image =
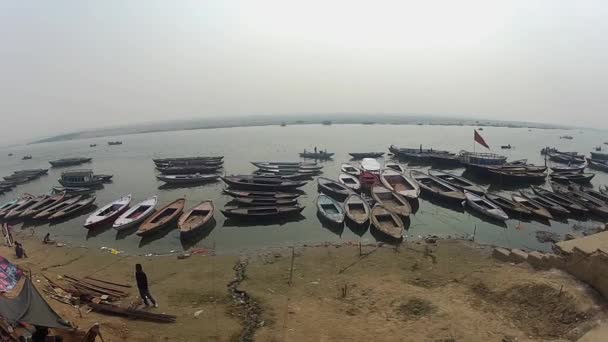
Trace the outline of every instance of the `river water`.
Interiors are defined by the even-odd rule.
[[[0,175],[5,176],[15,170],[29,168],[49,168],[48,160],[85,155],[94,161],[79,167],[93,169],[95,173],[114,174],[113,182],[97,192],[97,205],[101,206],[129,193],[133,194],[133,204],[157,193],[159,197],[159,207],[181,196],[186,196],[188,208],[205,199],[212,199],[216,206],[215,225],[204,230],[190,241],[181,241],[178,230],[168,229],[149,238],[142,239],[133,233],[119,234],[111,228],[88,230],[83,227],[86,216],[95,209],[58,225],[24,223],[16,225],[14,229],[33,229],[40,237],[49,232],[56,239],[69,242],[74,245],[103,246],[137,254],[160,253],[195,248],[214,248],[220,253],[236,252],[248,249],[334,242],[375,242],[376,238],[369,229],[360,236],[346,226],[341,230],[324,228],[317,217],[315,202],[317,194],[316,181],[310,181],[303,189],[306,194],[301,196],[300,203],[306,207],[299,219],[270,225],[243,225],[233,221],[226,221],[219,210],[231,199],[222,194],[223,181],[195,187],[165,189],[157,179],[152,158],[197,155],[224,155],[226,174],[250,173],[256,169],[249,161],[279,160],[283,161],[298,160],[298,152],[316,147],[336,153],[334,159],[323,163],[323,176],[338,179],[340,164],[351,159],[347,152],[386,151],[390,143],[402,147],[419,147],[456,151],[473,149],[473,127],[455,126],[397,125],[299,125],[286,127],[272,126],[163,132],[9,147],[0,149]],[[573,229],[574,224],[584,228],[592,228],[600,223],[591,218],[582,222],[571,220],[544,222],[509,220],[503,227],[467,211],[444,207],[437,203],[420,200],[420,209],[411,217],[407,240],[430,234],[445,236],[475,236],[475,241],[503,246],[549,250],[551,244],[538,242],[535,235],[538,230],[554,232],[562,236]],[[539,152],[543,146],[554,146],[566,151],[588,152],[608,139],[607,132],[592,130],[539,130],[535,129],[486,127],[481,133],[494,151],[508,156],[510,160],[526,158],[537,165],[545,162]],[[49,169],[49,174],[0,196],[0,201],[5,202],[23,193],[41,194],[58,185],[57,180],[66,168]],[[608,184],[608,174],[598,171],[593,184]],[[122,140],[124,145],[108,146],[107,140]],[[514,145],[513,150],[500,150],[500,145]],[[22,161],[21,156],[31,154],[34,159]],[[573,135],[573,140],[559,139],[563,135]],[[478,152],[484,147],[476,146]],[[97,147],[88,147],[96,142]],[[455,169],[460,174],[464,169]],[[493,185],[493,190],[501,190]]]

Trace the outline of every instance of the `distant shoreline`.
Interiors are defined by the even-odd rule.
[[[338,125],[349,124],[372,125],[376,124],[383,125],[415,125],[448,126],[490,127],[507,128],[550,129],[575,129],[571,127],[536,123],[503,121],[441,118],[429,117],[399,117],[391,116],[373,117],[365,116],[342,118],[329,115],[321,117],[317,116],[313,118],[309,117],[296,118],[290,117],[257,117],[219,120],[181,121],[137,125],[118,128],[111,128],[89,131],[77,132],[55,136],[28,143],[28,145],[43,143],[109,137],[136,134],[167,132],[175,131],[251,127],[278,126],[311,125]]]

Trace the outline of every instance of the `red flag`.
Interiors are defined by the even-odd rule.
[[[481,135],[475,130],[474,131],[474,140],[481,145],[487,148],[487,149],[491,149],[490,148]]]

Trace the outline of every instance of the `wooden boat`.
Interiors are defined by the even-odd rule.
[[[216,173],[222,166],[214,166],[194,165],[189,166],[179,166],[161,167],[157,167],[157,170],[161,173],[167,175],[177,175],[190,174],[194,174],[201,173],[199,174],[212,173]]]
[[[54,194],[65,193],[70,196],[79,195],[89,194],[93,192],[94,192],[94,190],[90,188],[67,187],[54,187],[53,186],[52,191]]]
[[[101,225],[115,221],[115,219],[128,209],[130,203],[132,198],[131,194],[128,194],[102,207],[89,216],[84,223],[84,227],[88,229]]]
[[[157,168],[180,167],[188,167],[192,166],[195,167],[199,166],[214,167],[218,167],[218,168],[223,166],[223,160],[196,160],[192,161],[178,161],[162,163],[154,163]]]
[[[376,159],[370,158],[363,158],[362,162],[360,163],[362,171],[367,172],[375,173],[379,173],[381,169],[381,167],[379,163]]]
[[[454,202],[454,201],[461,202],[465,200],[466,198],[463,192],[452,186],[444,182],[438,178],[424,173],[416,170],[412,170],[410,174],[413,179],[417,182],[421,189],[423,191],[430,195],[446,200]]]
[[[62,210],[75,204],[82,199],[82,195],[78,195],[71,198],[65,199],[62,201],[41,211],[33,216],[34,219],[42,219],[47,218],[57,212]]]
[[[549,211],[541,205],[536,202],[514,194],[511,197],[513,201],[520,204],[532,212],[533,214],[545,219],[553,219],[553,217]]]
[[[465,190],[464,193],[466,197],[466,204],[471,208],[477,211],[482,214],[497,220],[501,221],[505,221],[509,219],[508,215],[495,203],[483,197],[479,196],[475,193]]]
[[[550,160],[556,162],[564,164],[573,165],[583,164],[585,163],[584,156],[580,156],[575,154],[571,154],[556,152],[552,152],[547,154]]]
[[[331,223],[339,225],[343,223],[345,218],[345,213],[344,209],[341,204],[329,196],[320,193],[316,203],[318,211],[323,218]]]
[[[596,191],[592,189],[580,186],[570,186],[594,198],[607,204],[608,204],[608,196],[603,193],[599,191]]]
[[[13,175],[9,176],[3,177],[4,180],[10,182],[14,184],[23,184],[35,178],[36,178],[36,176],[24,175]]]
[[[252,198],[236,197],[234,200],[238,206],[253,206],[257,207],[262,206],[292,206],[297,204],[297,199],[287,199],[265,198]]]
[[[588,159],[588,163],[589,167],[594,169],[597,170],[608,172],[608,161],[603,161],[591,159]]]
[[[461,190],[471,192],[482,196],[487,192],[484,188],[465,178],[454,174],[438,170],[428,170],[428,174],[438,178],[448,184],[456,188]]]
[[[224,189],[222,192],[233,197],[242,198],[252,198],[259,199],[257,198],[272,199],[294,199],[300,196],[300,194],[296,193],[273,192],[257,191],[244,191],[228,189]]]
[[[17,218],[25,211],[35,205],[45,200],[50,196],[47,195],[44,195],[36,197],[31,197],[25,200],[20,202],[20,204],[14,207],[9,211],[6,212],[4,216],[5,219]]]
[[[333,180],[323,177],[319,177],[317,180],[318,186],[318,190],[339,200],[344,200],[347,196],[351,194],[351,192],[349,188],[342,184]]]
[[[592,173],[551,173],[550,176],[552,180],[557,182],[564,183],[568,183],[572,182],[574,183],[585,184],[590,182],[596,175]]]
[[[559,204],[551,200],[545,198],[541,196],[521,190],[519,192],[521,196],[542,206],[547,209],[551,213],[555,215],[567,215],[571,214],[570,210]]]
[[[375,205],[371,211],[371,218],[372,226],[380,232],[392,238],[399,240],[403,238],[404,225],[403,222],[397,215],[381,205]]]
[[[294,190],[307,184],[307,181],[291,181],[278,179],[258,178],[253,178],[229,176],[223,176],[219,178],[221,178],[229,187],[241,189],[262,190]]]
[[[588,165],[587,163],[582,163],[584,164],[569,165],[565,166],[561,165],[555,165],[550,167],[551,171],[559,173],[560,172],[572,172],[576,173],[583,172]]]
[[[401,166],[400,164],[392,162],[386,162],[384,166],[385,169],[389,169],[404,174],[406,173],[406,169]]]
[[[283,207],[275,206],[251,207],[239,207],[227,206],[221,211],[223,215],[229,218],[242,219],[250,219],[254,220],[266,218],[285,218],[290,216],[297,215],[306,207],[302,206],[296,205],[294,206],[287,206]]]
[[[274,173],[278,175],[287,175],[300,174],[310,176],[317,174],[321,172],[320,170],[312,169],[289,169],[291,168],[284,169],[269,167],[258,167],[259,171],[262,171],[268,173]]]
[[[96,198],[95,195],[91,197],[82,199],[79,201],[69,206],[63,208],[57,211],[49,217],[49,220],[54,220],[63,219],[68,217],[84,209],[85,209],[93,204]]]
[[[63,158],[65,159],[61,159],[50,161],[49,162],[52,167],[60,167],[67,166],[78,165],[89,162],[93,159],[91,158]]]
[[[196,206],[181,215],[178,220],[178,227],[180,231],[180,235],[186,236],[196,231],[204,226],[213,219],[214,211],[214,203],[210,200],[205,200],[200,203]]]
[[[327,152],[319,151],[321,152],[309,152],[305,151],[301,153],[299,153],[299,154],[301,158],[314,159],[324,160],[327,159],[331,159],[332,157],[335,153]]]
[[[128,228],[133,227],[143,222],[147,218],[155,212],[155,208],[157,204],[158,200],[157,196],[153,196],[138,203],[126,211],[115,220],[112,227],[117,230],[123,230]]]
[[[355,224],[360,226],[364,225],[369,221],[371,212],[369,205],[360,195],[356,194],[350,194],[345,201],[344,206],[346,216],[349,220]]]
[[[559,184],[552,183],[552,186],[555,191],[585,206],[591,212],[599,216],[604,217],[608,217],[608,206],[602,201],[598,200],[591,196],[585,193],[575,189],[568,189],[568,187],[557,185]]]
[[[11,211],[12,209],[18,205],[17,203],[25,199],[14,199],[5,203],[0,206],[0,217],[2,217],[7,213]]]
[[[533,192],[539,196],[552,201],[566,208],[572,212],[587,213],[589,210],[582,205],[572,200],[567,197],[536,186],[532,186]]]
[[[532,173],[543,173],[547,170],[547,166],[543,166],[528,164],[512,164],[512,162],[502,165],[503,166],[490,167],[490,169],[501,171],[511,172]]]
[[[377,203],[383,206],[389,210],[401,216],[406,217],[412,213],[412,209],[410,204],[405,198],[398,194],[382,186],[374,186],[371,191],[372,197]]]
[[[513,201],[509,198],[495,194],[488,193],[485,197],[503,209],[515,214],[524,215],[532,215],[531,211],[519,203]]]
[[[263,170],[257,170],[252,173],[257,177],[268,178],[277,178],[285,180],[299,180],[310,179],[312,175],[308,174],[294,173],[289,173],[285,174],[281,173],[266,172]]]
[[[501,182],[511,182],[516,184],[521,183],[525,183],[544,182],[546,177],[546,173],[542,172],[528,172],[524,170],[508,170],[496,169],[488,168],[487,172]]]
[[[428,156],[430,160],[434,165],[449,166],[457,166],[461,164],[460,158],[454,154],[452,153],[447,154],[443,153],[428,153]]]
[[[608,153],[592,152],[590,152],[591,156],[591,159],[597,160],[601,160],[608,161]]]
[[[24,169],[26,170],[22,170],[14,171],[14,174],[27,174],[44,175],[48,173],[48,169]]]
[[[154,164],[163,163],[187,162],[198,161],[212,161],[223,160],[224,156],[197,156],[193,157],[189,157],[169,158],[161,158],[153,159]]]
[[[352,175],[345,173],[341,173],[338,177],[339,182],[344,185],[353,190],[354,191],[360,191],[361,187],[361,184],[358,178]]]
[[[44,199],[33,205],[27,209],[22,212],[19,216],[20,217],[24,218],[28,217],[32,217],[48,208],[49,208],[62,201],[63,201],[66,195],[65,192],[56,195],[48,196]]]
[[[324,167],[314,163],[310,163],[288,164],[283,164],[276,162],[250,162],[255,166],[261,169],[285,169],[308,170],[312,170],[319,171]]]
[[[250,162],[255,166],[260,165],[281,166],[292,166],[295,168],[299,168],[299,166],[315,166],[319,165],[315,162],[309,162],[289,161],[261,161],[256,162]]]
[[[341,172],[352,175],[357,176],[358,176],[361,174],[361,170],[358,168],[354,166],[349,164],[343,163],[341,166]]]
[[[373,158],[379,158],[383,156],[384,154],[384,152],[349,152],[348,154],[354,159]]]
[[[146,219],[141,225],[136,233],[139,236],[144,236],[152,234],[164,228],[176,220],[177,220],[183,211],[185,204],[186,200],[184,198],[180,198],[168,204]]]
[[[204,183],[216,180],[220,177],[216,174],[188,174],[186,175],[158,175],[157,179],[164,182],[168,184],[197,184]]]
[[[420,194],[420,187],[416,182],[412,180],[402,173],[391,169],[386,169],[381,172],[380,176],[380,180],[383,185],[388,189],[398,194],[407,198],[414,199],[418,198]]]
[[[95,177],[92,170],[88,169],[84,169],[80,170],[69,170],[61,173],[61,177],[58,181],[62,186],[67,187],[94,187],[100,185],[104,182],[103,180]]]

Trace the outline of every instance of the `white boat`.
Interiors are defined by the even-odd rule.
[[[372,158],[364,158],[361,162],[361,167],[363,171],[374,173],[379,173],[381,166],[379,162],[376,159]]]
[[[114,221],[116,217],[123,213],[128,207],[131,201],[131,194],[129,194],[104,206],[96,211],[87,218],[84,225],[87,228],[91,228],[95,226]]]
[[[380,179],[383,185],[390,190],[399,194],[407,198],[415,199],[419,197],[420,193],[420,189],[419,185],[404,174],[401,173],[392,169],[384,169],[381,174]]]
[[[120,216],[116,220],[113,224],[113,228],[117,230],[122,230],[137,225],[142,222],[151,215],[155,212],[155,208],[157,204],[158,200],[157,196],[153,196],[135,205]]]
[[[500,221],[505,221],[509,219],[508,215],[497,205],[492,202],[484,197],[481,197],[471,192],[465,190],[464,192],[466,197],[466,204],[471,208],[483,214]]]
[[[361,170],[358,168],[352,165],[347,163],[343,163],[342,165],[341,163],[341,170],[344,174],[345,173],[355,176],[359,176],[361,174]]]
[[[350,174],[345,173],[341,173],[338,177],[339,182],[346,186],[355,191],[359,191],[361,187],[361,184],[358,178]]]

